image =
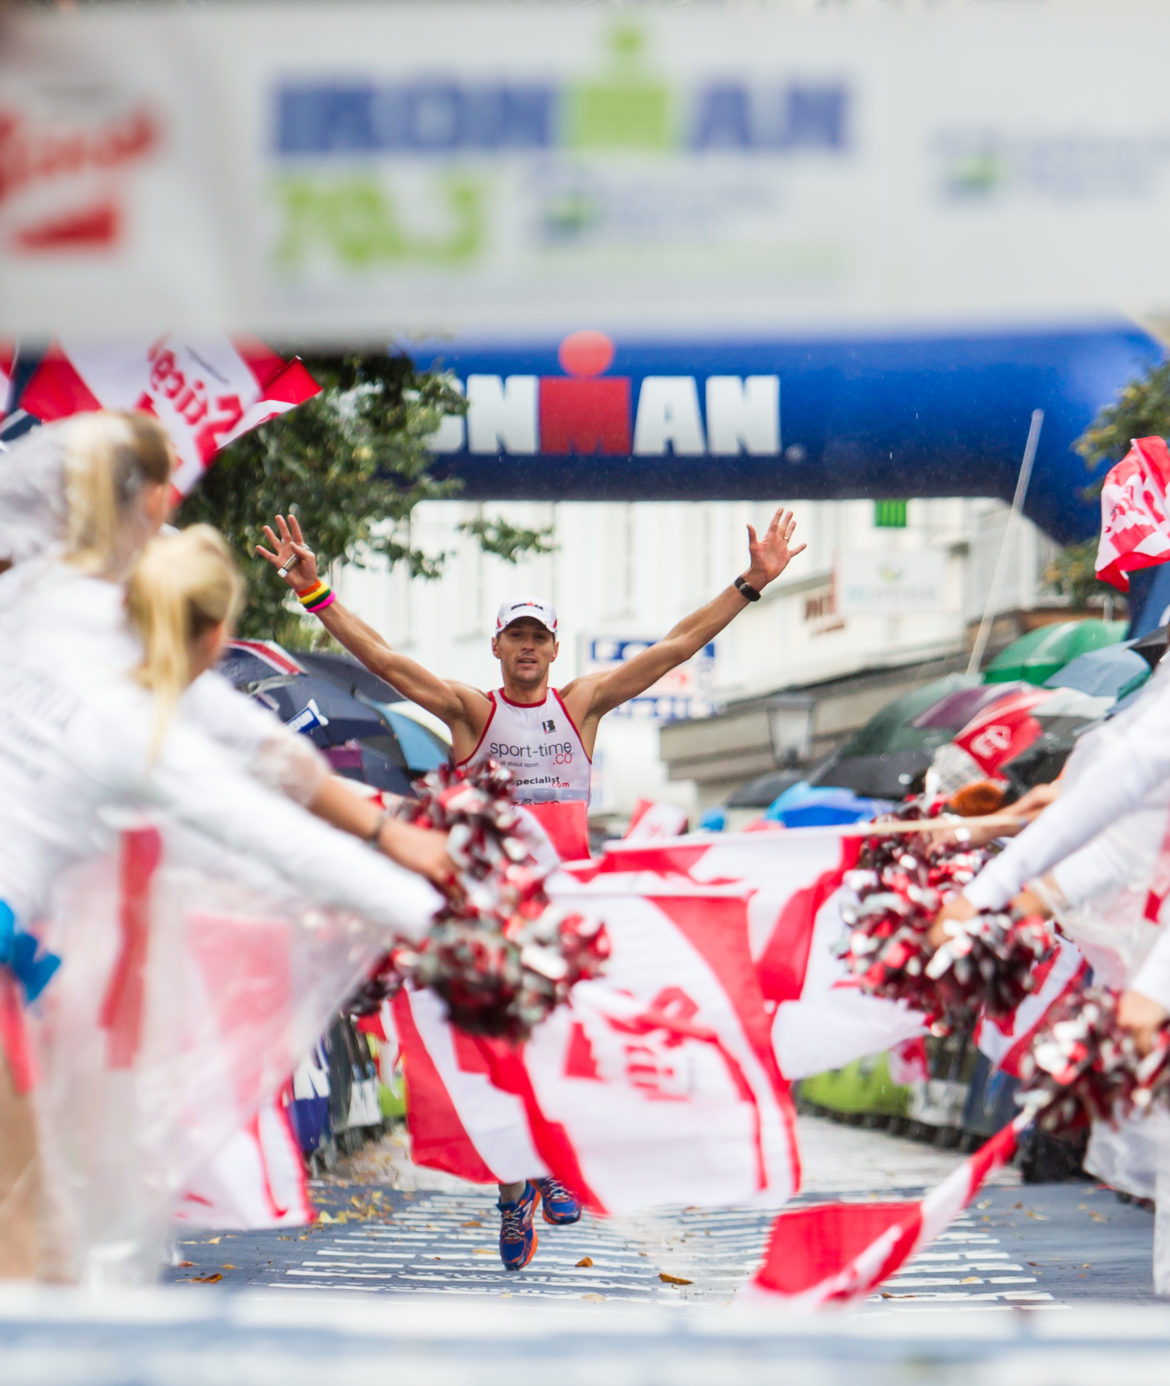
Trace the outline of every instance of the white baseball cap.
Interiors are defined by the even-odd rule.
[[[533,597],[521,597],[502,603],[497,612],[495,631],[497,635],[513,622],[523,618],[535,619],[555,636],[557,632],[557,614],[552,604]]]

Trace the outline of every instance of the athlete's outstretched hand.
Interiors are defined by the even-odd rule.
[[[264,532],[271,549],[258,544],[255,549],[256,555],[266,559],[278,572],[288,586],[295,589],[304,589],[317,582],[318,576],[315,554],[305,543],[298,520],[294,514],[286,517],[278,514],[275,518],[280,537],[269,525],[264,525]]]
[[[776,512],[762,538],[758,536],[753,526],[747,526],[751,564],[747,576],[748,582],[759,590],[782,573],[792,558],[804,551],[807,545],[803,543],[793,547],[791,542],[796,526],[796,521],[793,512],[782,507]]]

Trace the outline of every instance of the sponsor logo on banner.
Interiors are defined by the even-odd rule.
[[[759,208],[766,199],[754,169],[727,170],[719,187],[694,187],[693,159],[744,155],[786,160],[825,155],[839,162],[852,151],[851,90],[840,78],[784,75],[747,79],[732,73],[690,83],[661,75],[646,52],[644,30],[627,23],[612,31],[596,72],[562,79],[472,76],[464,68],[390,77],[288,76],[273,91],[273,153],[281,170],[275,186],[282,230],[273,250],[277,268],[295,274],[322,252],[356,271],[405,263],[451,267],[493,256],[491,213],[516,195],[500,179],[501,160],[525,163],[526,240],[548,251],[585,244],[652,244],[662,238],[692,242],[733,225],[735,206]],[[651,186],[605,162],[615,155],[651,157],[659,174],[672,163],[686,169],[681,179]]]
[[[7,254],[47,254],[53,252],[111,251],[124,242],[131,178],[161,153],[163,119],[151,103],[96,86],[89,88],[71,87],[63,97],[45,89],[19,107],[0,98],[0,245]]]
[[[467,415],[447,417],[427,443],[436,452],[638,456],[776,455],[780,450],[780,379],[778,375],[646,375],[636,391],[631,377],[603,375],[616,354],[613,342],[597,331],[573,333],[562,342],[558,355],[566,376],[471,374],[452,382],[467,398]]]
[[[904,614],[935,612],[945,609],[946,557],[940,549],[923,549],[918,551],[878,552],[852,551],[840,554],[837,561],[835,592],[838,609],[842,612]]]

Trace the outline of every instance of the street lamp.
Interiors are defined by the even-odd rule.
[[[808,694],[781,694],[772,698],[768,705],[768,723],[774,765],[788,767],[798,765],[810,759],[812,748],[812,725],[813,699]]]

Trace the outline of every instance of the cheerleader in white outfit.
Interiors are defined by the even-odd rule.
[[[105,819],[111,808],[138,808],[166,814],[203,838],[264,862],[309,900],[353,910],[377,928],[367,936],[366,958],[392,938],[420,939],[441,897],[421,876],[400,868],[349,835],[337,832],[242,771],[235,759],[176,711],[182,691],[218,658],[242,589],[222,540],[206,526],[179,535],[156,540],[144,552],[129,583],[128,607],[145,656],[131,676],[61,664],[59,646],[28,631],[6,643],[0,674],[0,778],[0,914],[9,922],[9,959],[19,958],[23,932],[49,910],[53,885],[73,862],[101,851],[112,841]],[[21,1170],[9,1173],[8,1196],[29,1213]],[[11,1102],[12,1074],[4,1076]]]
[[[1094,981],[1123,992],[1118,1015],[1144,1052],[1170,1012],[1170,938],[1166,930],[1166,906],[1156,898],[1160,877],[1165,874],[1170,825],[1170,667],[1163,663],[1137,703],[1087,736],[1070,759],[1058,797],[940,913],[934,935],[941,942],[946,921],[1017,903],[1051,912],[1094,967]],[[1170,1295],[1170,1120],[1159,1114],[1114,1128],[1095,1125],[1085,1166],[1112,1185],[1139,1196],[1160,1196],[1154,1260],[1155,1289]]]
[[[0,577],[0,647],[26,629],[45,641],[56,640],[60,661],[126,672],[141,659],[141,643],[126,622],[122,581],[135,556],[167,518],[174,456],[168,435],[151,415],[105,411],[78,415],[27,436],[0,458],[0,570],[9,557],[12,570]],[[343,830],[365,838],[372,830],[378,811],[335,777],[307,738],[292,732],[209,668],[182,695],[181,712],[218,743],[239,755],[247,771]],[[453,878],[442,839],[397,821],[386,821],[378,834],[378,850],[446,888]]]

